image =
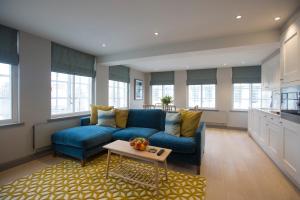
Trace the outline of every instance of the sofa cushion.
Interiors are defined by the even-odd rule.
[[[107,110],[112,110],[113,108],[113,106],[97,105],[91,105],[91,109],[90,124],[93,125],[97,124],[98,116],[98,110],[109,111]]]
[[[180,128],[181,118],[181,114],[179,113],[173,112],[175,113],[168,112],[166,113],[165,124],[165,133],[166,133],[180,137]]]
[[[111,127],[116,128],[115,114],[114,110],[106,111],[98,110],[98,121],[97,125],[107,127]]]
[[[118,140],[125,140],[127,141],[131,139],[131,138],[140,137],[148,138],[155,133],[159,131],[158,130],[149,128],[133,127],[128,127],[130,128],[122,129],[117,131],[112,134],[113,139]]]
[[[164,129],[165,123],[165,112],[161,110],[156,109],[152,110],[140,109],[130,109],[129,111],[127,123],[127,127],[139,127],[155,129],[161,131],[165,130]]]
[[[179,137],[172,135],[166,133],[161,131],[152,135],[149,139],[150,143],[150,145],[155,146],[171,149],[172,149],[173,152],[178,153],[195,153],[196,149],[196,143],[194,138],[192,137]]]
[[[65,145],[86,149],[99,145],[109,142],[112,138],[112,133],[119,129],[115,128],[109,127],[104,127],[96,125],[91,125],[87,126],[83,126],[65,129],[57,132],[52,135],[52,142],[56,144]]]
[[[128,116],[128,112],[129,112],[128,110],[116,109],[115,110],[115,116],[116,126],[119,128],[126,128]]]
[[[194,137],[197,127],[198,129],[200,119],[202,114],[202,112],[195,111],[183,110],[181,112],[180,110],[182,120],[181,123],[181,136],[188,137]]]

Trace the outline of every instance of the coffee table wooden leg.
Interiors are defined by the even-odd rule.
[[[164,168],[166,181],[168,181],[168,174],[167,169],[168,171],[167,166],[167,162],[165,159],[164,164]]]
[[[156,191],[156,195],[160,194],[159,193],[159,173],[158,162],[157,161],[153,164],[155,164],[155,177]]]
[[[112,151],[108,150],[107,163],[106,174],[106,178],[108,178],[109,168],[110,160],[111,152]]]
[[[123,156],[121,155],[119,155],[119,161],[121,167],[122,165],[122,160]]]

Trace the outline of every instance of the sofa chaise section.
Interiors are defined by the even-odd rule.
[[[86,126],[82,126],[71,128],[65,129],[57,132],[52,135],[52,139],[53,149],[55,153],[61,153],[81,160],[83,166],[86,159],[87,158],[101,151],[103,145],[111,141],[112,139],[112,133],[118,130],[117,128],[105,127],[98,126],[94,125],[88,125]]]

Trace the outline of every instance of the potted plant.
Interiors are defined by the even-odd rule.
[[[172,104],[172,97],[170,96],[166,96],[161,99],[162,105],[168,106],[171,102]]]

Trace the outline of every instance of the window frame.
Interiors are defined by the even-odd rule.
[[[201,86],[201,95],[200,97],[201,105],[199,105],[197,106],[201,109],[208,110],[217,110],[217,106],[216,102],[218,101],[216,101],[217,97],[216,99],[217,91],[217,84],[197,84],[196,86]],[[215,95],[214,102],[215,100],[214,105],[215,105],[214,108],[210,107],[204,107],[202,106],[203,102],[203,85],[214,85],[215,87],[215,92],[214,90]],[[187,98],[188,108],[194,108],[194,106],[190,106],[190,100],[189,96],[190,94],[190,90],[189,86],[194,86],[196,85],[187,85],[188,89],[187,90]]]
[[[119,81],[112,80],[108,80],[108,104],[109,106],[113,106],[115,108],[129,108],[129,103],[130,105],[129,99],[130,93],[129,89],[130,91],[130,83]],[[126,102],[126,106],[124,107],[118,107],[114,105],[110,105],[110,88],[109,84],[110,86],[110,81],[118,82],[119,83],[123,83],[127,84],[127,89],[126,96],[127,94]]]
[[[9,119],[0,120],[0,126],[5,125],[19,123],[20,119],[19,114],[19,67],[15,65],[8,64],[10,67],[10,74],[11,72],[10,80],[11,86],[10,84],[11,90],[10,89],[11,95],[11,118]],[[5,64],[4,62],[3,64]]]
[[[261,88],[260,91],[261,95],[259,96],[261,96],[260,100],[260,104],[262,107],[262,83],[233,83],[232,86],[232,107],[231,105],[232,111],[248,112],[250,108],[251,110],[252,108],[252,85],[255,84],[260,84]],[[247,109],[243,109],[237,108],[239,109],[234,108],[234,84],[248,84],[250,85],[249,92],[249,104]]]
[[[52,97],[50,92],[50,115],[51,115],[50,119],[54,119],[68,117],[74,117],[79,116],[86,115],[90,113],[90,110],[85,111],[75,112],[75,84],[75,76],[77,75],[62,73],[60,74],[65,74],[69,76],[72,76],[72,81],[73,88],[72,86],[71,90],[73,94],[72,102],[73,100],[72,109],[74,112],[63,113],[59,114],[52,114],[52,102],[51,104]],[[90,101],[89,106],[95,102],[95,78],[91,77],[88,78],[91,78],[91,85],[90,92],[91,96],[90,97]],[[59,72],[51,72],[50,85],[52,84],[52,73],[61,73]],[[52,91],[52,87],[51,85],[51,89]]]
[[[163,86],[173,86],[173,94],[172,98],[173,102],[169,105],[174,105],[175,99],[175,85],[173,84],[169,85],[168,83],[167,85],[165,84],[163,85],[151,85],[151,91],[150,89],[151,93],[151,104],[154,104],[153,99],[153,86],[161,86],[162,96],[163,98],[164,94],[162,93],[164,93],[164,89]],[[155,104],[157,104],[156,102]]]

